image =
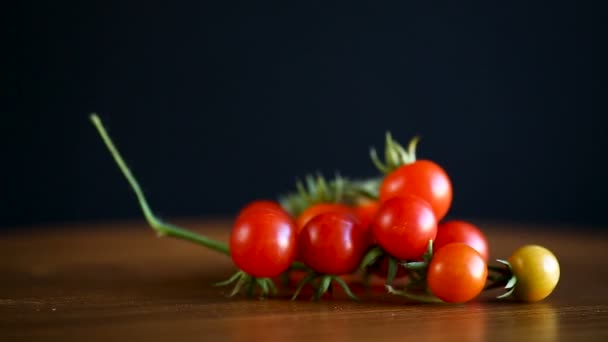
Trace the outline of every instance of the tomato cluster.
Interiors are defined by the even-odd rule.
[[[91,120],[135,193],[143,212],[151,227],[161,235],[185,239],[230,256],[240,271],[220,285],[235,284],[233,295],[243,290],[252,295],[256,286],[262,296],[278,292],[274,284],[275,277],[288,278],[298,272],[300,280],[294,292],[294,299],[307,284],[312,285],[315,298],[319,298],[337,284],[352,298],[356,298],[345,281],[345,275],[360,274],[364,280],[373,275],[383,277],[388,292],[418,301],[466,302],[476,297],[485,289],[503,287],[508,291],[500,297],[513,297],[522,301],[538,301],[548,296],[557,285],[560,275],[559,263],[550,251],[540,246],[530,245],[518,248],[508,260],[497,260],[501,265],[488,265],[489,253],[488,243],[482,231],[470,222],[445,219],[453,200],[452,182],[443,168],[433,161],[416,159],[415,150],[418,139],[414,138],[405,149],[387,134],[384,161],[380,161],[375,151],[371,151],[372,161],[382,173],[382,177],[361,181],[351,181],[339,177],[329,182],[321,177],[307,176],[305,184],[297,182],[297,192],[282,197],[280,201],[256,200],[244,207],[235,220],[228,245],[162,221],[153,214],[138,183],[111,140],[98,116],[93,114]],[[398,289],[393,283],[395,277],[406,278],[405,285]]]
[[[307,282],[318,288],[327,289],[331,280],[339,276],[354,273],[361,269],[364,274],[374,274],[384,278],[390,292],[419,300],[421,295],[410,292],[413,287],[444,302],[466,302],[478,296],[487,285],[507,285],[507,290],[515,289],[513,280],[521,268],[534,269],[534,265],[524,263],[514,254],[513,260],[502,268],[488,267],[489,253],[488,242],[480,229],[472,223],[460,220],[445,220],[453,199],[452,183],[446,171],[435,162],[428,160],[416,160],[414,155],[415,139],[408,152],[395,142],[387,139],[387,156],[397,156],[382,163],[372,154],[374,161],[385,174],[375,185],[376,196],[359,196],[353,201],[311,200],[295,215],[288,214],[289,203],[280,204],[272,201],[255,201],[243,209],[236,222],[231,239],[232,259],[241,270],[254,276],[269,277],[288,273],[296,262],[309,274],[301,280],[296,295]],[[526,275],[520,276],[520,285],[514,293],[515,297],[529,301],[542,299],[554,288],[560,273],[557,266],[557,272],[540,291]],[[312,199],[315,192],[332,193],[326,181],[321,179],[318,184],[325,187],[322,192],[315,189],[314,182],[308,179],[308,194],[300,183],[300,198]],[[407,291],[395,289],[391,284],[396,277],[408,277]],[[499,273],[492,276],[493,283],[488,284],[489,272]],[[252,228],[258,225],[260,231],[255,235]]]
[[[437,224],[446,214],[452,201],[452,185],[447,173],[436,163],[426,160],[419,160],[399,167],[386,175],[379,187],[378,200],[369,199],[355,205],[325,202],[312,204],[295,217],[291,217],[278,203],[270,201],[254,201],[242,210],[237,219],[230,239],[231,255],[236,265],[245,272],[256,277],[274,277],[289,270],[296,257],[311,272],[322,275],[343,275],[355,272],[361,264],[365,253],[375,246],[380,248],[384,267],[377,262],[369,262],[369,268],[386,277],[392,272],[392,276],[407,275],[407,267],[413,262],[422,262],[429,249],[429,242],[435,240],[435,251],[423,273],[416,276],[424,277],[430,291],[441,300],[448,302],[463,302],[472,299],[481,292],[486,282],[488,251],[486,239],[479,229],[470,223],[462,221],[449,221]],[[388,259],[393,265],[393,270],[389,272]]]

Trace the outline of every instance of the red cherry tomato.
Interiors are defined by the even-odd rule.
[[[242,216],[246,216],[249,212],[258,210],[259,209],[269,209],[284,213],[285,215],[290,216],[283,208],[280,204],[274,201],[268,200],[256,200],[249,203],[244,207],[240,211],[238,215],[237,220]]]
[[[353,209],[343,204],[337,203],[318,203],[312,205],[305,210],[297,217],[296,221],[296,225],[299,233],[310,220],[316,216],[320,214],[329,212],[346,213],[354,215]]]
[[[298,236],[298,249],[301,260],[309,267],[316,272],[327,274],[341,275],[353,272],[358,266],[368,245],[368,240],[366,234],[355,217],[349,214],[330,212],[317,215],[307,223]]]
[[[429,241],[435,239],[437,228],[437,223],[432,208],[426,201],[414,196],[409,196],[405,197],[395,197],[388,200],[382,204],[377,214],[372,223],[372,230],[373,236],[377,244],[386,252],[396,258],[402,260],[417,260],[421,258],[427,249]]]
[[[463,243],[453,243],[445,246],[435,252],[428,268],[427,273],[427,279],[428,285],[432,293],[445,302],[460,303],[469,301],[481,293],[486,282],[487,272],[487,264],[481,255],[473,248]]]
[[[469,222],[457,220],[453,220],[440,223],[438,226],[437,235],[433,245],[436,251],[444,246],[451,243],[460,242],[467,244],[481,254],[485,261],[488,262],[489,253],[489,249],[487,240],[481,230],[477,227]]]
[[[372,200],[361,203],[354,208],[355,213],[361,224],[363,228],[368,228],[378,211],[380,207],[379,201],[370,201]]]
[[[399,196],[412,195],[420,197],[430,204],[438,221],[444,217],[449,210],[452,200],[452,184],[446,172],[438,165],[432,161],[424,160],[418,160],[416,162],[402,166],[388,174],[383,181],[380,188],[380,200],[383,202],[393,197]]]
[[[285,271],[295,259],[297,244],[297,235],[295,227],[290,217],[282,210],[278,210],[271,204],[266,205],[260,204],[254,208],[244,209],[235,222],[230,238],[230,251],[233,262],[242,270],[255,277],[274,277]]]

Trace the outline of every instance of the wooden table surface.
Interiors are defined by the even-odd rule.
[[[403,341],[442,341],[551,340],[608,341],[608,271],[606,267],[608,234],[562,226],[557,232],[553,227],[495,224],[484,225],[492,250],[492,257],[506,257],[519,245],[530,243],[542,244],[554,251],[560,261],[562,276],[556,291],[542,303],[526,304],[494,301],[489,294],[465,305],[436,305],[413,304],[378,291],[366,296],[361,302],[352,302],[337,293],[334,298],[313,303],[306,298],[291,302],[285,297],[264,300],[226,297],[227,289],[211,286],[215,282],[225,279],[235,270],[228,258],[184,241],[156,237],[142,221],[116,223],[69,225],[39,229],[16,229],[0,235],[0,340],[88,341],[125,340],[136,338],[148,341],[175,339],[179,341],[303,340],[364,341],[373,339]],[[229,221],[194,221],[178,222],[218,239],[227,239]]]

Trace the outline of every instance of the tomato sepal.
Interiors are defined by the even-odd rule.
[[[364,256],[360,264],[359,269],[364,271],[369,267],[375,264],[381,257],[385,255],[385,252],[378,246],[371,248]]]
[[[251,297],[255,294],[256,287],[259,289],[260,298],[277,295],[278,290],[273,281],[269,278],[264,278],[254,277],[241,270],[239,270],[226,280],[214,284],[214,286],[222,287],[223,286],[228,286],[234,283],[235,284],[232,290],[228,295],[228,297],[232,297],[244,290],[246,296]]]
[[[395,289],[392,285],[385,285],[387,292],[394,295],[406,298],[410,300],[422,303],[445,303],[437,297],[431,295],[425,294],[418,294],[410,292],[406,289],[402,290]]]
[[[298,284],[295,292],[291,299],[292,301],[296,300],[304,287],[309,284],[313,287],[314,292],[311,300],[320,300],[324,294],[332,291],[332,285],[334,282],[338,284],[349,298],[355,301],[359,301],[359,299],[350,289],[348,285],[340,276],[328,274],[318,274],[311,270]]]
[[[391,133],[387,131],[385,138],[384,161],[381,161],[375,148],[370,148],[370,157],[375,167],[382,173],[387,174],[403,165],[410,164],[416,161],[416,148],[420,138],[418,135],[411,139],[406,150],[403,146],[393,139]]]
[[[379,189],[382,178],[375,178],[360,180],[353,180],[345,178],[337,173],[332,180],[327,180],[323,175],[319,174],[314,175],[309,174],[304,177],[304,180],[297,179],[295,183],[295,191],[278,197],[282,207],[293,216],[298,216],[309,207],[318,203],[339,203],[351,205],[362,199],[378,200],[379,196]]]
[[[500,259],[496,259],[496,262],[500,263],[500,266],[488,265],[488,280],[491,282],[484,288],[484,292],[486,290],[503,287],[506,292],[497,296],[496,299],[504,299],[510,297],[514,293],[517,283],[517,278],[513,272],[511,264],[506,260]],[[491,274],[492,271],[496,274]]]

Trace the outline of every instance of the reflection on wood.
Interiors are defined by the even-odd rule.
[[[504,257],[521,244],[540,243],[554,251],[561,263],[562,279],[554,294],[542,303],[526,304],[495,301],[489,293],[471,303],[463,305],[428,305],[412,304],[379,291],[367,295],[361,292],[363,302],[351,302],[338,290],[332,298],[312,303],[306,295],[294,302],[287,300],[289,292],[275,299],[226,298],[227,289],[215,287],[211,284],[228,277],[234,270],[229,259],[186,242],[158,238],[141,223],[118,223],[14,232],[0,237],[0,335],[6,340],[97,340],[141,338],[151,341],[171,339],[216,341],[269,340],[302,340],[321,339],[334,341],[407,340],[443,341],[449,339],[465,341],[512,340],[608,340],[608,276],[604,261],[608,255],[608,235],[581,232],[574,227],[556,233],[531,227],[488,224],[486,230],[491,248],[491,258]],[[227,239],[227,222],[196,222],[181,222],[217,238]]]

